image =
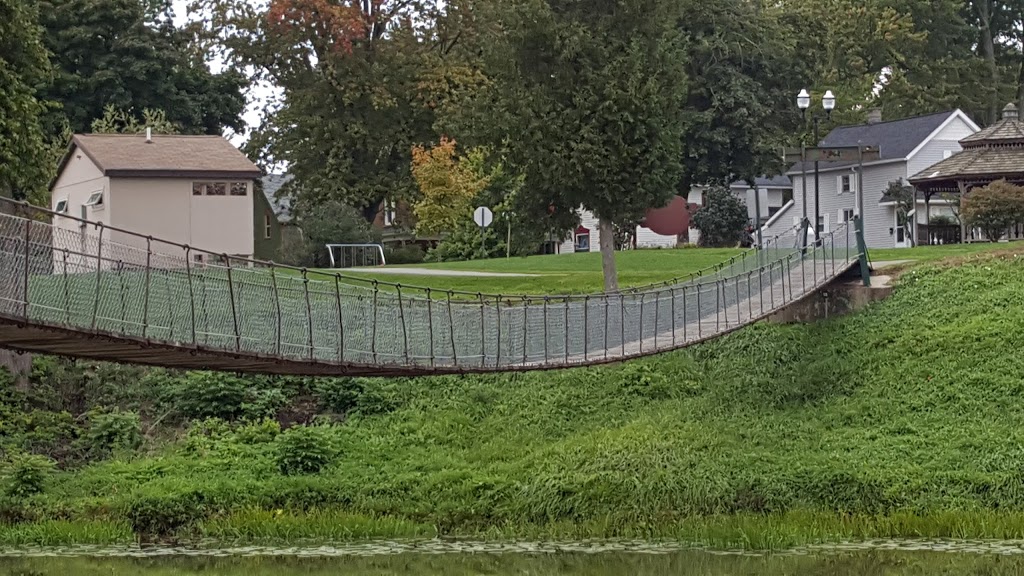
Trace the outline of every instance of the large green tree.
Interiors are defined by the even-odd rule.
[[[499,24],[485,46],[487,72],[493,83],[487,104],[491,120],[500,127],[496,135],[507,151],[507,161],[523,173],[525,180],[519,195],[530,205],[573,209],[582,206],[599,217],[600,241],[606,291],[618,290],[614,253],[614,223],[639,219],[647,208],[663,205],[675,191],[682,169],[683,101],[686,93],[683,40],[678,30],[679,6],[671,0],[507,0],[490,5]]]
[[[47,149],[40,119],[45,110],[44,104],[35,95],[36,88],[49,82],[50,69],[46,50],[42,41],[43,32],[38,22],[35,4],[24,0],[0,0],[0,195],[9,196],[16,194],[29,196],[45,188],[47,173]]]
[[[159,109],[186,133],[220,134],[226,127],[240,132],[245,128],[241,116],[245,106],[243,90],[248,80],[237,72],[212,73],[202,52],[193,42],[190,34],[173,26],[167,2],[134,0],[41,0],[40,4],[46,44],[51,51],[56,74],[54,83],[41,91],[42,97],[59,103],[72,131],[87,131],[94,120],[102,117],[106,106],[128,110]],[[61,122],[58,117],[53,119],[54,128]]]
[[[418,192],[410,170],[412,146],[439,140],[433,126],[440,89],[448,84],[437,70],[449,49],[445,35],[436,24],[443,13],[426,0],[272,0],[266,9],[255,7],[244,0],[198,0],[193,8],[210,16],[204,34],[222,44],[231,63],[282,89],[282,98],[266,108],[263,123],[249,143],[249,150],[266,164],[286,163],[293,178],[290,187],[300,208],[334,200],[361,209],[367,219],[372,219],[383,199],[413,199]]]
[[[789,143],[798,128],[799,116],[793,104],[793,97],[808,80],[807,60],[796,49],[796,38],[785,21],[783,9],[775,3],[745,0],[684,0],[685,16],[680,23],[680,31],[686,40],[686,56],[679,62],[686,70],[689,79],[683,113],[686,128],[683,137],[683,170],[678,192],[685,196],[692,186],[752,178],[782,170],[779,149]]]

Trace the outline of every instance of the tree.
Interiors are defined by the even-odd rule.
[[[248,80],[234,71],[212,74],[201,50],[193,44],[188,32],[174,27],[166,8],[158,14],[158,3],[135,0],[40,0],[46,45],[52,53],[56,76],[52,85],[43,89],[40,95],[61,105],[60,111],[74,132],[86,132],[95,119],[102,118],[107,106],[128,110],[156,109],[164,111],[168,120],[189,134],[220,134],[226,127],[240,132],[245,128],[241,115],[246,105],[242,91]],[[56,132],[59,120],[58,116],[50,119],[51,131]]]
[[[683,157],[684,169],[677,190],[684,198],[693,186],[743,179],[778,173],[782,168],[779,149],[790,144],[799,127],[799,114],[793,103],[794,95],[809,82],[805,54],[798,54],[795,48],[795,37],[786,22],[784,10],[780,6],[746,0],[717,0],[713,2],[687,0],[683,2],[686,15],[680,22],[680,32],[686,40],[686,55],[681,61],[689,79],[684,107]]]
[[[734,247],[741,241],[745,228],[749,222],[748,214],[746,205],[726,186],[711,186],[704,192],[706,204],[693,215],[693,225],[700,232],[699,245],[703,247]]]
[[[297,221],[303,233],[304,243],[292,248],[293,253],[283,255],[287,263],[300,266],[325,267],[330,263],[326,244],[353,244],[379,242],[379,236],[357,210],[340,202],[325,202],[314,210],[298,214]]]
[[[686,85],[680,62],[685,61],[677,4],[669,0],[507,0],[486,5],[497,25],[482,47],[491,88],[481,95],[488,113],[492,145],[505,149],[509,163],[524,175],[522,202],[535,206],[551,206],[554,213],[574,213],[580,205],[598,216],[605,290],[618,290],[614,253],[614,223],[639,219],[647,208],[663,205],[674,192],[681,174],[683,120],[681,114]]]
[[[154,133],[161,134],[177,134],[181,132],[178,126],[167,120],[166,115],[162,110],[143,109],[141,118],[125,110],[120,110],[108,105],[104,110],[103,117],[93,121],[91,125],[91,132],[99,134],[144,134],[147,128],[151,128]]]
[[[454,139],[442,138],[439,144],[428,150],[420,146],[414,146],[412,153],[412,173],[419,187],[420,197],[412,208],[417,219],[416,232],[423,235],[434,235],[453,231],[470,218],[477,197],[488,186],[488,178],[483,174],[484,152],[478,148],[470,151],[468,157],[456,158]]]
[[[50,68],[43,42],[43,32],[38,22],[34,3],[22,0],[0,0],[0,91],[0,196],[32,197],[38,203],[36,195],[45,189],[49,170],[47,164],[48,154],[40,117],[46,112],[44,104],[35,94],[36,87],[48,83],[50,79]]]
[[[971,227],[980,228],[988,239],[994,242],[999,240],[1011,226],[1024,220],[1024,187],[1011,184],[1004,180],[1000,180],[981,188],[970,192],[964,200],[961,211],[966,224]]]
[[[250,70],[257,80],[269,82],[283,91],[280,101],[266,105],[262,124],[247,145],[247,150],[267,164],[287,163],[298,205],[312,207],[324,201],[338,201],[361,209],[365,218],[371,221],[383,199],[413,201],[418,191],[410,170],[412,146],[439,140],[433,128],[438,83],[434,69],[447,55],[449,39],[438,31],[436,22],[443,14],[427,0],[272,0],[266,11],[245,0],[196,0],[194,7],[210,17],[202,34],[224,46],[224,55],[234,68]]]
[[[911,229],[911,220],[909,216],[916,208],[916,200],[917,190],[912,186],[906,185],[901,181],[893,181],[888,184],[886,189],[883,193],[883,197],[896,203],[897,223],[904,228],[906,237],[913,243],[916,235]]]

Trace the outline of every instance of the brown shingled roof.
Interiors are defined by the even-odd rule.
[[[218,136],[168,135],[153,135],[151,142],[147,142],[145,135],[112,135],[91,134],[74,136],[70,149],[58,170],[62,170],[76,147],[86,154],[107,177],[187,178],[257,178],[262,175],[261,170],[225,138]]]

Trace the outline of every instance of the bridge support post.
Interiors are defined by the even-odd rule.
[[[864,236],[864,230],[863,221],[860,215],[856,215],[854,220],[856,235],[855,233],[858,249],[858,257],[860,265],[861,276],[864,286],[869,287],[871,286],[870,272],[868,258],[868,253]]]

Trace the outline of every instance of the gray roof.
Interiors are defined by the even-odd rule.
[[[277,194],[281,188],[294,178],[290,175],[284,174],[270,174],[262,177],[263,192],[280,223],[289,223],[293,218],[290,198],[278,198]]]
[[[755,178],[755,186],[759,188],[792,188],[792,183],[789,177],[783,174],[782,175],[768,176],[762,176]],[[746,187],[748,184],[744,181],[737,181],[733,186],[740,185]]]
[[[885,122],[837,127],[821,141],[820,146],[847,146],[870,145],[880,147],[881,161],[905,159],[957,111],[947,111],[938,113]],[[854,162],[820,162],[819,169],[829,169],[857,164]],[[790,169],[789,174],[801,171],[801,166],[799,162]],[[813,169],[813,163],[808,163],[808,170]]]

